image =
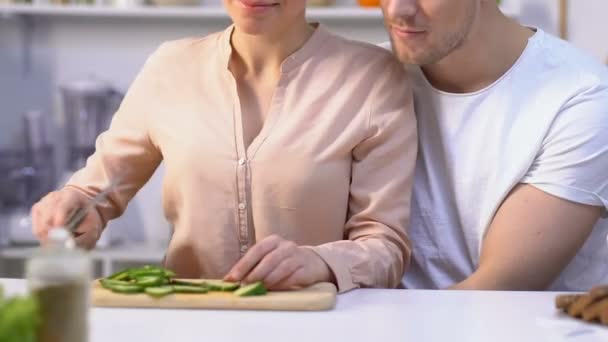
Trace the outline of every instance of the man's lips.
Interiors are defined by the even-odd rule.
[[[420,36],[427,32],[425,31],[427,30],[416,28],[411,28],[393,25],[391,25],[391,31],[396,35],[399,37],[406,38],[410,38]]]

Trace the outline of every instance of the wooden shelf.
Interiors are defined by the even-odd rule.
[[[155,7],[151,6],[131,7],[122,8],[118,7],[67,5],[63,6],[53,5],[0,5],[0,15],[8,16],[15,15],[28,15],[45,16],[68,17],[112,17],[135,18],[172,18],[209,19],[229,19],[225,10],[221,7]],[[367,20],[382,20],[382,15],[381,10],[377,8],[369,9],[352,6],[340,6],[342,7],[308,8],[307,13],[308,17],[319,19],[344,19]]]
[[[91,5],[41,5],[12,4],[8,5],[0,5],[0,16],[27,15],[65,17],[104,17],[117,18],[179,18],[202,19],[230,19],[222,7],[193,6],[189,7],[161,7],[149,6],[127,7],[115,7]],[[307,17],[322,20],[369,20],[382,21],[382,11],[378,8],[364,8],[356,6],[334,6],[330,7],[311,7],[307,9]],[[516,14],[512,9],[503,8],[503,13],[515,18]]]

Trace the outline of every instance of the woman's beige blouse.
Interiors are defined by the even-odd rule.
[[[335,36],[319,26],[303,47],[285,60],[264,127],[248,148],[244,146],[240,105],[234,78],[228,69],[231,29],[202,38],[192,38],[165,43],[150,57],[129,90],[109,129],[98,138],[95,153],[68,184],[92,196],[119,174],[130,188],[112,194],[108,202],[97,207],[104,223],[122,213],[129,201],[151,176],[162,160],[166,167],[163,189],[163,209],[174,230],[164,262],[181,277],[222,278],[255,242],[274,234],[311,248],[327,263],[335,275],[340,292],[359,287],[397,287],[411,257],[407,232],[410,213],[410,197],[417,146],[416,126],[410,86],[402,67],[389,53],[380,48]]]

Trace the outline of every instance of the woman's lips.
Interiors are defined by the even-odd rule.
[[[268,10],[276,6],[278,6],[278,3],[264,2],[257,1],[243,0],[239,0],[239,2],[243,8],[244,8],[249,11],[258,12],[263,12]]]

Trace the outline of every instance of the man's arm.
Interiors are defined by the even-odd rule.
[[[467,279],[451,287],[451,289],[470,290],[544,290],[552,283],[575,255],[587,238],[605,208],[572,202],[549,194],[529,184],[521,184],[515,187],[499,208],[484,240],[478,269]]]

